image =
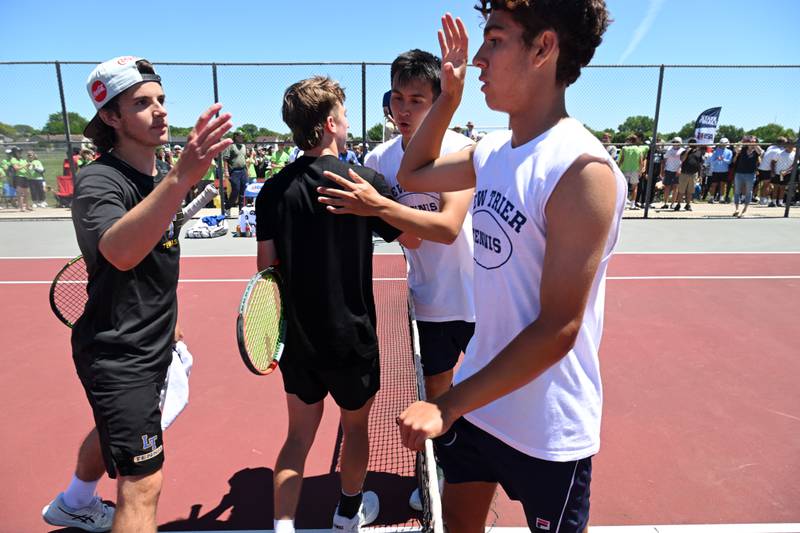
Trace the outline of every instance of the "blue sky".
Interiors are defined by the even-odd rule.
[[[440,15],[447,10],[465,19],[475,51],[481,35],[480,20],[471,0],[349,1],[335,3],[309,0],[290,5],[269,0],[229,4],[185,0],[120,2],[84,0],[79,4],[58,1],[30,2],[3,0],[3,19],[24,22],[5,25],[0,35],[0,61],[98,61],[119,55],[140,55],[154,62],[264,62],[317,61],[390,62],[400,52],[417,47],[439,53],[436,35]],[[670,64],[800,64],[800,1],[796,0],[607,0],[613,21],[592,63],[597,65]],[[709,107],[723,106],[721,123],[752,128],[772,121],[797,130],[800,125],[800,108],[796,97],[800,81],[800,69],[717,69],[695,68],[666,71],[661,116],[662,131],[675,130]],[[314,74],[331,74],[348,89],[351,130],[359,135],[362,115],[360,107],[361,67],[317,66],[313,67],[219,67],[220,98],[238,124],[249,122],[286,132],[279,112],[281,92],[290,83]],[[616,127],[629,115],[654,115],[658,69],[588,69],[568,92],[569,113],[595,128]],[[60,106],[53,66],[0,65],[0,122],[41,127]],[[188,126],[213,98],[210,67],[163,66],[157,69],[164,79],[172,125]],[[463,103],[453,122],[475,121],[479,130],[506,126],[506,117],[488,110],[478,89],[476,70],[469,77]],[[92,65],[65,65],[63,69],[68,109],[89,117],[94,112],[83,85]],[[367,70],[367,128],[381,119],[381,94],[389,87],[388,67],[370,66]]]

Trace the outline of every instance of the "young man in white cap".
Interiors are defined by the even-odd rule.
[[[161,467],[164,459],[159,398],[172,356],[177,309],[176,287],[178,281],[180,205],[185,193],[201,178],[215,156],[231,142],[221,138],[230,127],[230,114],[212,118],[222,106],[215,104],[199,117],[178,163],[156,184],[155,148],[167,141],[167,117],[161,80],[148,61],[134,57],[119,57],[96,66],[86,84],[97,113],[83,132],[97,146],[102,155],[76,176],[72,215],[78,243],[88,268],[88,298],[84,312],[72,330],[72,349],[76,369],[91,406],[96,425],[81,445],[76,470],[69,487],[42,510],[46,523],[74,527],[89,531],[156,532],[156,508],[162,482]],[[118,478],[116,512],[93,494],[104,469],[111,478]]]
[[[489,109],[509,113],[510,131],[492,132],[473,148],[440,157],[441,138],[461,101],[469,56],[464,23],[446,15],[439,38],[442,49],[442,92],[408,146],[397,179],[406,190],[458,190],[475,186],[472,210],[476,328],[451,389],[432,402],[415,402],[399,416],[401,439],[409,449],[422,449],[426,438],[438,437],[437,455],[446,476],[442,507],[449,531],[481,532],[498,483],[523,507],[531,531],[584,532],[588,523],[592,456],[599,451],[602,398],[598,351],[602,335],[606,268],[617,242],[626,193],[625,178],[600,142],[566,111],[565,92],[593,56],[609,21],[604,0],[481,0],[477,7],[486,18],[482,45],[473,59]]]

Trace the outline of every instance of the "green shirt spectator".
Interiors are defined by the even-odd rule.
[[[204,176],[202,177],[202,181],[214,181],[216,178],[216,169],[217,167],[216,160],[212,160],[212,162]]]
[[[289,153],[287,148],[280,148],[272,155],[271,159],[273,167],[279,167],[274,170],[278,170],[287,164],[289,160]]]
[[[27,178],[28,176],[28,169],[26,160],[17,159],[16,157],[12,157],[9,162],[11,167],[13,167],[17,176]]]
[[[641,167],[641,163],[644,153],[641,149],[643,147],[628,145],[621,148],[620,164],[619,167],[622,172],[638,172]]]
[[[29,179],[44,180],[44,174],[45,170],[43,165],[41,161],[37,159],[33,159],[28,162],[28,175]]]
[[[247,172],[248,178],[255,179],[257,175],[255,167],[255,157],[251,156],[246,159],[247,167]]]

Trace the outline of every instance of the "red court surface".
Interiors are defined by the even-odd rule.
[[[800,370],[800,254],[632,255],[614,257],[607,286],[605,334],[601,354],[605,396],[602,449],[595,459],[592,492],[592,525],[667,524],[800,523],[800,387],[796,386]],[[181,324],[194,359],[189,406],[165,435],[167,463],[158,519],[162,530],[272,529],[271,469],[286,429],[281,376],[255,377],[245,370],[236,351],[234,321],[241,293],[256,264],[253,257],[191,258],[183,258],[179,291]],[[87,402],[72,368],[68,330],[52,316],[47,299],[48,283],[66,260],[60,259],[0,260],[3,355],[0,423],[2,427],[0,474],[7,492],[0,499],[0,533],[47,531],[39,511],[70,479],[78,444],[93,424]],[[338,419],[334,403],[330,403],[306,468],[307,478],[296,524],[302,528],[327,528],[336,503],[338,480],[330,471],[335,452]],[[380,524],[412,517],[404,502],[411,479],[374,472],[367,481],[383,497]],[[403,256],[375,256],[375,292],[404,292]],[[489,521],[499,526],[524,526],[521,508],[500,493]],[[103,498],[115,500],[113,483],[105,478],[98,489]],[[405,320],[403,316],[379,316],[379,320]]]

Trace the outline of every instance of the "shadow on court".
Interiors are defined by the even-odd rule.
[[[267,467],[242,469],[229,479],[230,491],[222,496],[217,506],[212,509],[204,510],[200,504],[192,505],[187,518],[159,525],[159,531],[191,531],[272,529],[274,512],[272,482],[273,471]],[[340,489],[338,473],[323,475],[305,478],[297,511],[296,526],[300,528],[330,528]],[[415,485],[416,480],[386,473],[368,472],[364,489],[376,491],[380,499],[380,513],[374,525],[402,523],[419,515],[408,507],[408,498]],[[228,512],[226,520],[220,518]]]

